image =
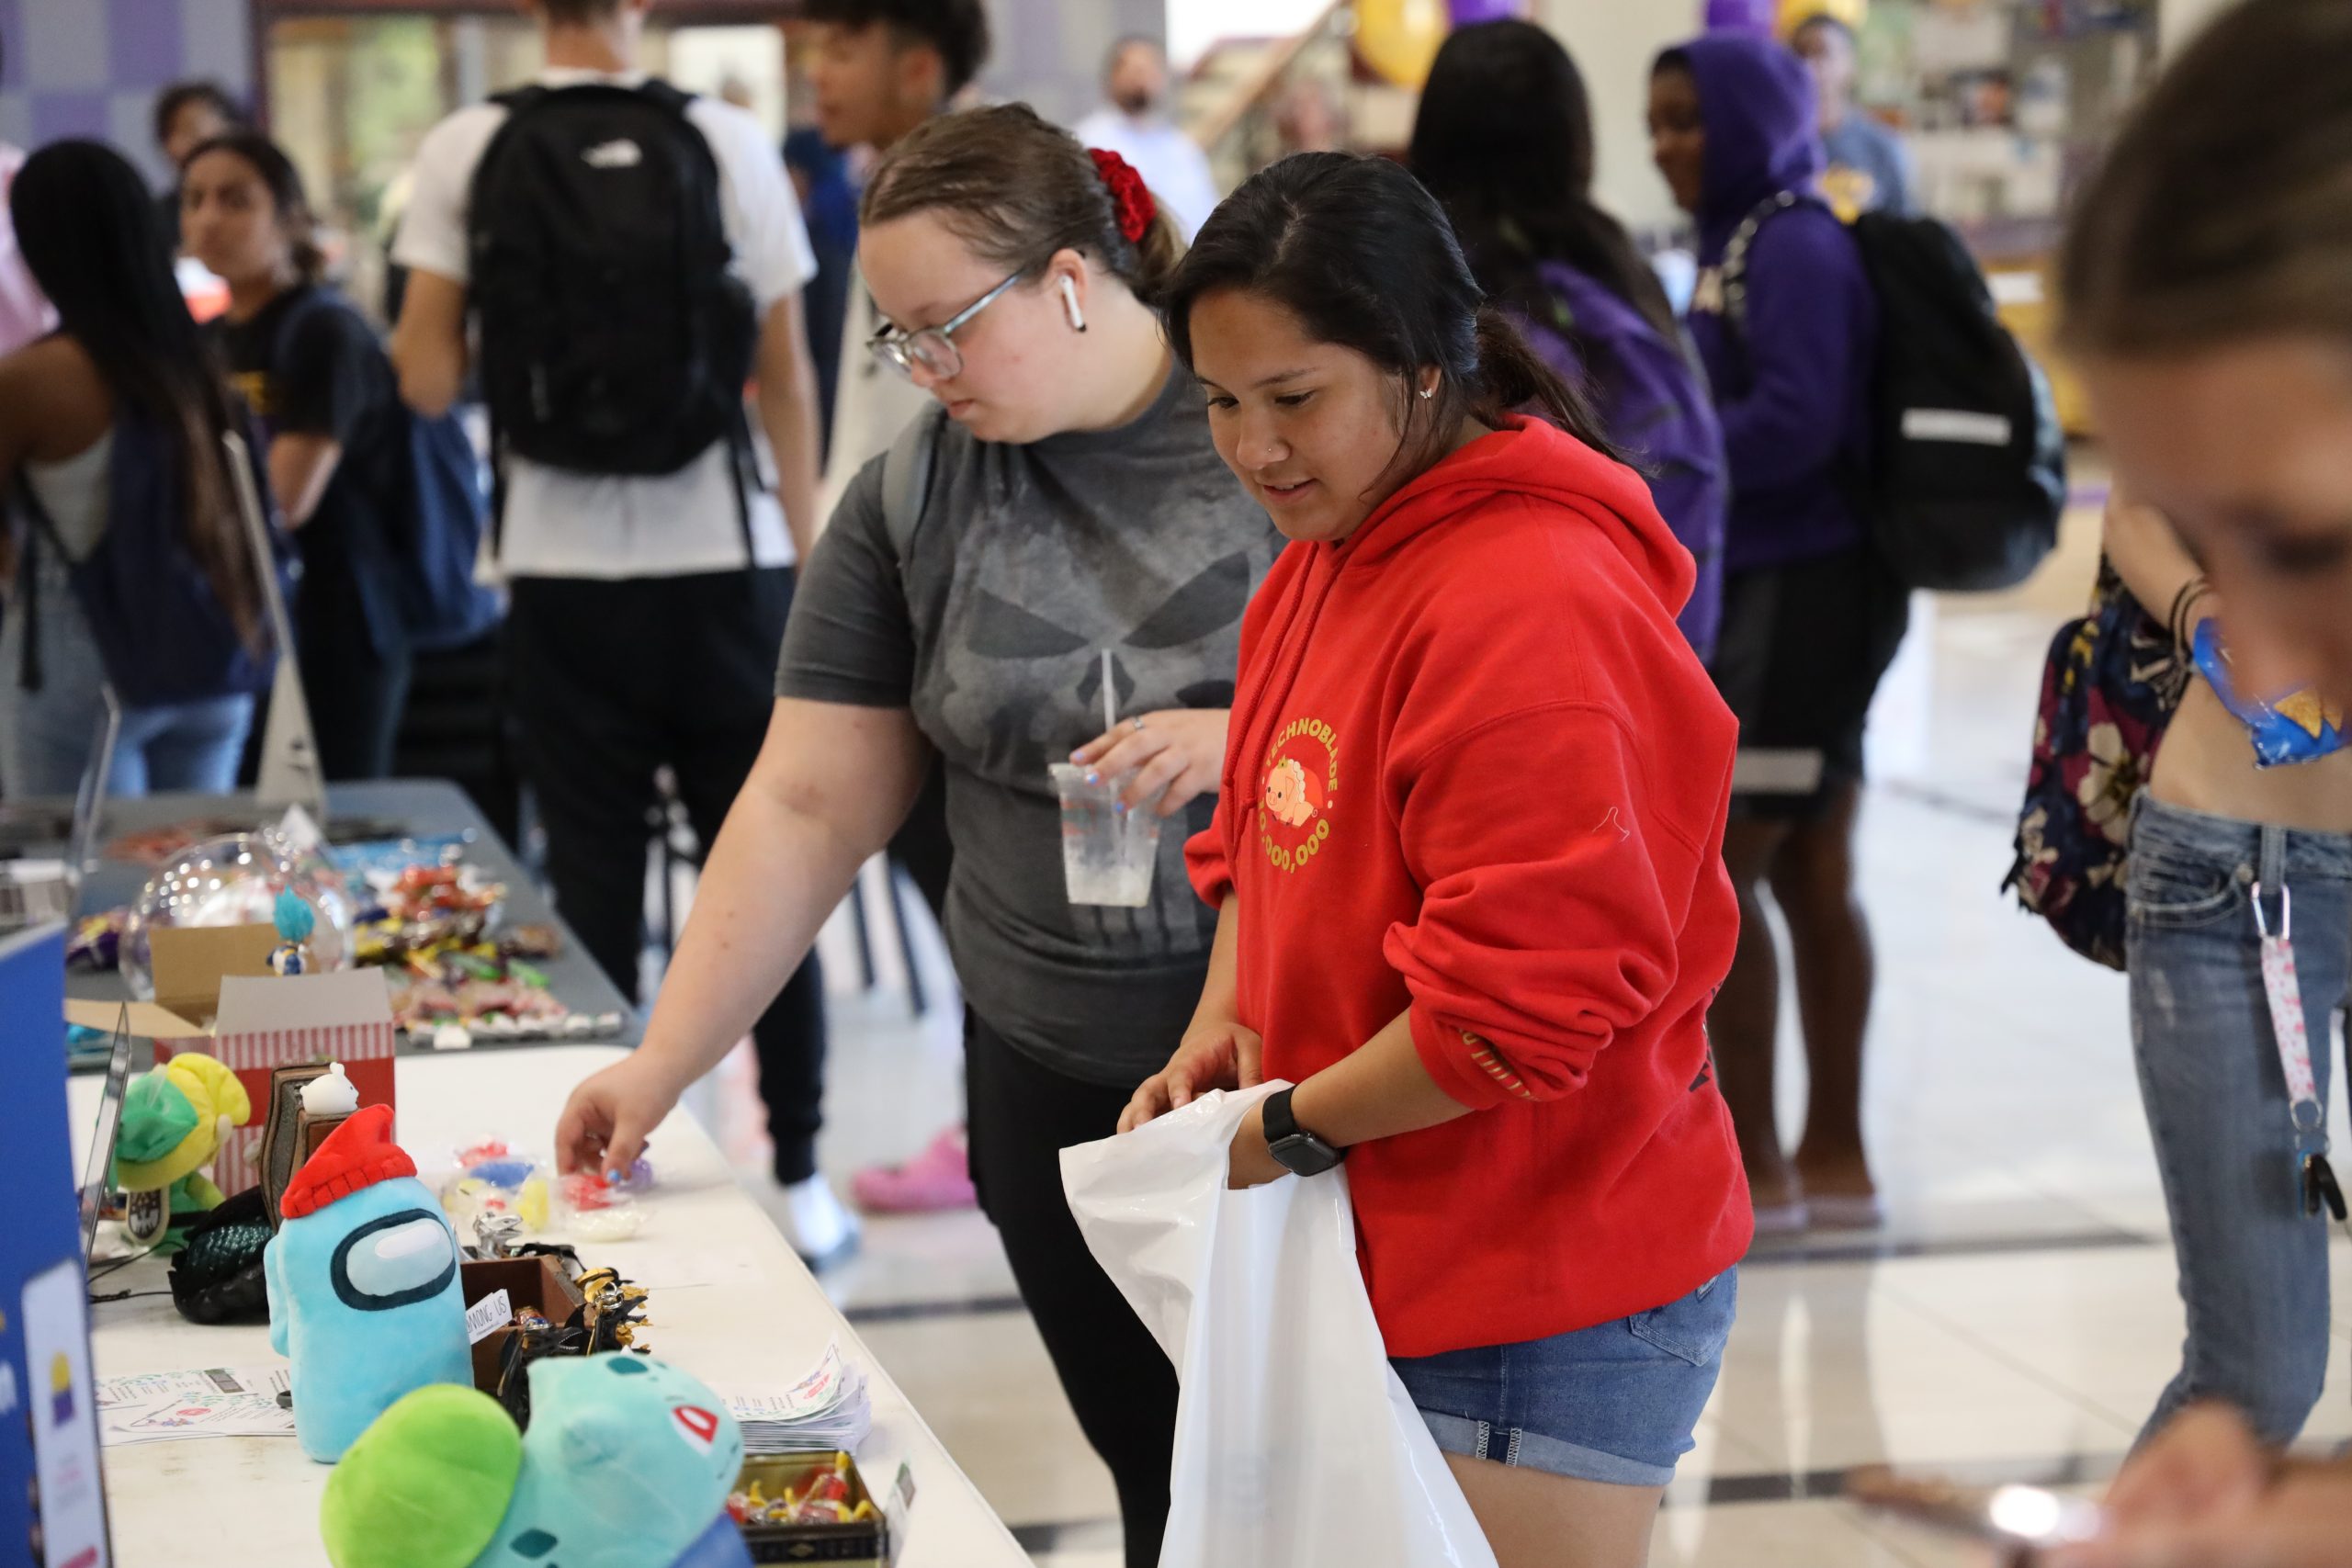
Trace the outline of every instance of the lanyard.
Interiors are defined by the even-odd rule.
[[[2276,1045],[2290,1101],[2290,1121],[2301,1162],[2302,1204],[2306,1216],[2318,1216],[2324,1209],[2352,1234],[2352,1213],[2329,1163],[2324,1108],[2317,1090],[2291,939],[2291,898],[2282,876],[2278,882],[2278,920],[2274,931],[2264,905],[2266,884],[2257,881],[2253,887],[2254,914],[2260,942],[2260,968]]]

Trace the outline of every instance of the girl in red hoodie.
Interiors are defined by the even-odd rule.
[[[1196,888],[1223,912],[1201,1008],[1170,1065],[1140,1089],[1122,1125],[1134,1126],[1214,1088],[1289,1079],[1236,1136],[1232,1180],[1248,1186],[1348,1161],[1366,1285],[1397,1371],[1450,1460],[1502,1563],[1624,1568],[1644,1562],[1657,1504],[1714,1383],[1752,1222],[1735,1139],[1709,1056],[1703,1014],[1735,949],[1736,905],[1721,862],[1736,725],[1675,626],[1695,574],[1636,474],[1610,457],[1578,396],[1539,364],[1482,298],[1441,210],[1408,174],[1385,161],[1308,153],[1261,173],[1216,212],[1176,276],[1164,306],[1175,351],[1200,380],[1220,455],[1292,541],[1250,608],[1217,818],[1189,851]]]

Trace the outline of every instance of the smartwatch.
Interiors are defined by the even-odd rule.
[[[1262,1126],[1271,1155],[1285,1168],[1299,1176],[1313,1176],[1333,1169],[1345,1159],[1346,1151],[1299,1127],[1292,1110],[1293,1087],[1284,1087],[1262,1101]]]

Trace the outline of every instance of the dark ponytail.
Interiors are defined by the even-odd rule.
[[[220,437],[246,426],[232,406],[224,378],[177,286],[152,195],[139,173],[119,153],[98,141],[68,140],[49,143],[28,157],[13,182],[8,198],[22,256],[60,317],[60,329],[89,356],[119,408],[134,409],[169,434],[177,449],[182,492],[184,538],[249,649],[264,647],[262,588]]]
[[[1481,305],[1476,317],[1476,344],[1484,397],[1470,412],[1483,423],[1495,426],[1505,413],[1535,412],[1612,457],[1622,457],[1606,439],[1596,439],[1579,425],[1598,428],[1598,421],[1580,388],[1565,379],[1530,346],[1512,321],[1497,306]]]
[[[1040,269],[1059,251],[1069,249],[1091,258],[1147,303],[1155,303],[1182,257],[1183,245],[1163,206],[1158,203],[1139,239],[1129,241],[1121,226],[1120,203],[1087,150],[1068,132],[1045,121],[1026,104],[1016,103],[934,117],[895,145],[874,172],[862,205],[861,224],[869,225],[932,210],[977,254],[1005,269]]]
[[[1196,237],[1163,299],[1171,347],[1189,371],[1194,365],[1189,315],[1203,296],[1229,288],[1264,296],[1288,310],[1310,338],[1354,350],[1396,378],[1395,406],[1403,438],[1391,471],[1417,472],[1437,459],[1465,416],[1498,429],[1512,412],[1536,412],[1607,456],[1622,459],[1582,394],[1539,359],[1499,310],[1487,304],[1441,208],[1410,174],[1388,160],[1334,152],[1295,154],[1252,177],[1218,208]],[[1432,367],[1441,374],[1437,393],[1424,403],[1407,390],[1412,379]]]
[[[1506,19],[1460,28],[1450,36],[1437,56],[1423,90],[1409,148],[1408,165],[1446,209],[1473,270],[1488,293],[1532,321],[1546,321],[1554,312],[1551,291],[1537,270],[1544,262],[1562,262],[1593,279],[1633,308],[1671,343],[1679,332],[1662,286],[1621,224],[1590,199],[1595,148],[1587,87],[1571,57],[1555,37],[1530,22]]]
[[[269,194],[279,222],[288,234],[294,265],[304,283],[316,284],[325,276],[326,255],[316,241],[317,223],[299,173],[288,154],[272,140],[257,130],[240,129],[209,140],[191,151],[184,168],[206,154],[218,152],[236,156],[252,167]]]

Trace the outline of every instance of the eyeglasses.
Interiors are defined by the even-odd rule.
[[[953,335],[1025,276],[1026,268],[1007,277],[942,325],[905,333],[886,326],[868,344],[869,350],[884,364],[910,378],[916,367],[942,380],[954,379],[965,367],[961,353],[953,341]]]

